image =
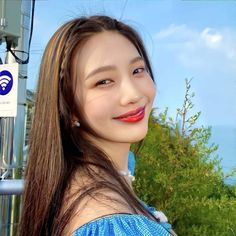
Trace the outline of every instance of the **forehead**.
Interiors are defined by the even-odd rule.
[[[87,74],[94,69],[104,66],[113,65],[118,67],[127,65],[133,58],[139,56],[138,52],[134,45],[125,37],[117,32],[106,31],[94,35],[86,41],[82,47],[80,47],[76,53],[75,59],[76,69],[78,74],[83,77]]]

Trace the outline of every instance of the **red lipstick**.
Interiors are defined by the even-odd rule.
[[[141,107],[134,110],[133,110],[121,115],[122,116],[115,117],[114,119],[124,122],[126,122],[130,123],[137,122],[143,119],[145,115],[145,107]]]

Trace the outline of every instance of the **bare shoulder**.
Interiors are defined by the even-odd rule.
[[[100,191],[96,193],[95,193],[91,196],[86,196],[75,209],[75,214],[74,214],[64,230],[63,236],[64,235],[70,235],[77,229],[83,225],[95,219],[106,215],[118,213],[132,213],[130,208],[129,207],[118,194],[110,191]]]

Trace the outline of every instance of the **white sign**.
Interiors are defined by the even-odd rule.
[[[13,63],[11,64],[6,64],[0,65],[0,117],[15,117],[17,113],[17,93],[18,77],[18,73],[19,67],[17,63]]]

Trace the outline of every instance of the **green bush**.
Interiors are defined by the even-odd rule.
[[[148,134],[143,143],[143,147],[136,158],[136,180],[134,184],[134,188],[138,196],[144,201],[162,211],[167,215],[174,229],[179,236],[193,235],[210,236],[215,236],[219,235],[223,236],[236,235],[236,186],[229,186],[224,183],[225,176],[220,166],[220,162],[218,156],[214,155],[217,150],[217,145],[209,145],[208,143],[211,133],[211,128],[202,128],[194,127],[201,113],[199,112],[188,118],[188,114],[193,106],[191,100],[194,96],[194,94],[189,95],[190,85],[190,81],[186,80],[186,93],[184,103],[182,109],[177,109],[177,116],[175,121],[167,115],[168,111],[167,109],[156,117],[153,111],[150,117]]]

